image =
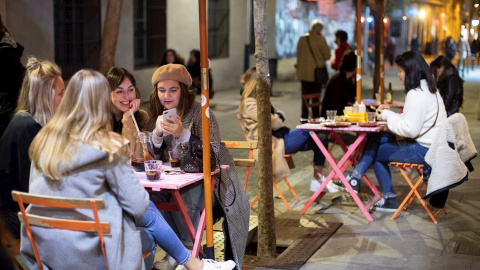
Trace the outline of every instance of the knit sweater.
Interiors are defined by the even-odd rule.
[[[429,148],[434,140],[439,129],[440,124],[447,118],[446,112],[443,100],[438,91],[434,94],[430,93],[428,87],[426,80],[420,80],[420,87],[410,90],[406,95],[403,113],[399,114],[389,110],[383,110],[382,117],[387,123],[389,130],[396,134],[408,138],[414,138],[422,134],[424,134],[416,139],[417,142],[425,147]],[[425,133],[434,123],[437,116],[437,110],[439,111],[435,126]]]

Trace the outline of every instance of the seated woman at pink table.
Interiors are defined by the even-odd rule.
[[[393,161],[399,162],[423,164],[424,158],[438,131],[440,125],[447,117],[443,100],[436,88],[435,82],[428,65],[418,52],[407,51],[395,59],[398,69],[398,75],[401,82],[405,87],[406,98],[403,113],[399,114],[391,111],[389,106],[385,104],[381,105],[376,111],[378,120],[386,121],[390,132],[369,133],[360,160],[351,175],[347,176],[347,179],[354,190],[358,192],[360,188],[360,182],[368,168],[372,166],[383,193],[383,198],[377,203],[376,211],[393,212],[399,207],[393,188],[391,175],[388,164]],[[395,135],[405,137],[399,141]]]
[[[185,66],[177,64],[167,64],[158,68],[152,76],[152,84],[153,88],[150,98],[150,121],[147,129],[152,131],[152,139],[156,153],[164,161],[169,161],[169,151],[180,149],[188,143],[192,137],[196,136],[202,139],[202,112],[201,104],[195,101],[195,93],[189,89],[192,83],[192,79]],[[217,176],[212,198],[214,219],[224,217],[223,226],[225,239],[224,246],[224,260],[233,260],[236,264],[236,269],[241,270],[248,234],[249,211],[250,211],[248,200],[242,188],[240,187],[232,157],[225,145],[221,141],[218,123],[213,112],[209,109],[210,127],[210,138],[203,138],[205,140],[209,140],[213,150],[211,154],[215,156],[221,165],[229,165],[230,169],[222,170]],[[188,214],[194,226],[198,225],[204,202],[204,190],[202,185],[199,183],[180,189],[182,199],[188,208]],[[165,218],[170,225],[178,234],[184,244],[191,245],[189,235],[179,214],[168,211],[161,211]],[[161,193],[153,195],[151,200],[168,202],[172,200],[171,196]],[[163,111],[176,109],[177,117],[173,119],[169,116],[164,118]]]

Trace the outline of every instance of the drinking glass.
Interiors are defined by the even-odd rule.
[[[180,153],[180,151],[168,151],[169,155],[169,159],[170,165],[172,168],[176,168],[181,166]]]
[[[149,161],[144,161],[145,171],[147,180],[156,181],[156,180],[160,180],[162,171],[162,161],[158,160],[147,160]]]
[[[368,123],[375,123],[376,121],[376,112],[368,112]]]
[[[326,111],[327,115],[327,121],[330,122],[334,123],[335,121],[335,117],[337,113],[337,111],[335,110],[328,110]]]

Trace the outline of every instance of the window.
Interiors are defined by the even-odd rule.
[[[230,0],[208,0],[208,50],[209,58],[225,58],[229,56],[229,6]]]
[[[166,0],[134,0],[134,56],[135,68],[139,68],[153,66],[158,66],[161,60],[162,54],[166,49]]]
[[[83,68],[98,69],[101,44],[101,13],[100,0],[54,0],[54,26],[55,62],[61,67],[64,79],[69,79],[74,73]]]

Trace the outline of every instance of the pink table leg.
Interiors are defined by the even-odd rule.
[[[194,242],[194,245],[192,250],[192,254],[194,257],[198,257],[199,253],[202,250],[201,245],[204,230],[206,225],[205,220],[205,207],[203,207],[202,213],[199,222]],[[211,186],[214,187],[215,185],[215,177],[211,177]]]
[[[200,249],[201,249],[201,243],[205,226],[205,208],[204,208],[201,215],[199,223],[197,229],[194,245],[192,250],[192,254],[194,257],[198,257]]]
[[[192,241],[195,241],[196,233],[195,229],[188,214],[188,209],[186,205],[184,204],[180,194],[178,190],[172,190],[172,197],[174,201],[174,203],[178,206],[179,210],[179,212],[186,227],[190,237],[191,237]]]
[[[367,133],[360,133],[355,141],[348,149],[348,150],[339,162],[336,164],[326,148],[323,145],[314,131],[310,131],[310,134],[326,158],[328,162],[332,165],[333,170],[327,177],[320,187],[305,204],[299,214],[304,214],[309,207],[315,200],[318,195],[322,192],[323,188],[325,188],[329,181],[331,181],[334,174],[338,175],[352,197],[357,204],[364,215],[372,223],[373,219],[361,201],[348,182],[345,178],[340,168],[350,157],[352,154],[361,143],[365,137]]]

